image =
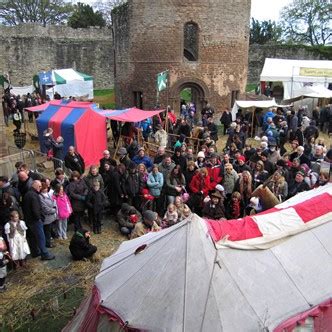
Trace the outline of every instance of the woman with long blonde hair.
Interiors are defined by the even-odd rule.
[[[235,186],[235,191],[237,191],[241,194],[244,205],[245,207],[249,204],[251,196],[253,189],[253,184],[252,177],[249,171],[245,170],[241,174]]]

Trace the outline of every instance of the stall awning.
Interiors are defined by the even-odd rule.
[[[236,115],[238,111],[239,108],[243,108],[243,109],[255,107],[253,108],[260,108],[265,109],[263,108],[278,107],[289,107],[289,105],[281,105],[277,104],[274,98],[272,100],[254,101],[253,100],[247,101],[240,101],[236,100],[232,109],[232,120],[235,121],[236,119]]]
[[[284,59],[266,58],[262,72],[260,77],[260,81],[273,82],[279,81],[286,82],[310,82],[323,83],[332,82],[332,61],[324,60],[294,60]]]
[[[161,113],[165,111],[166,110],[143,110],[133,107],[135,108],[131,108],[120,110],[107,110],[101,111],[101,114],[110,119],[122,122],[139,122],[152,117]]]

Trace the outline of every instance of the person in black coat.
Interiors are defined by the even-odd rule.
[[[83,229],[76,231],[73,236],[70,243],[69,248],[70,251],[74,260],[81,260],[92,257],[93,254],[97,251],[97,247],[91,244],[90,243],[90,232],[84,229]]]
[[[288,198],[290,198],[294,196],[298,193],[309,190],[310,188],[308,184],[304,181],[305,173],[303,170],[301,170],[297,172],[295,176],[295,179],[291,180],[289,187],[288,194]]]
[[[55,256],[49,253],[46,247],[46,241],[43,226],[41,211],[41,204],[39,196],[40,191],[42,186],[40,180],[35,180],[32,184],[31,188],[25,195],[23,199],[23,211],[26,224],[28,226],[27,239],[33,256],[37,256],[41,255],[41,260],[50,260],[55,258]]]
[[[176,147],[175,149],[175,153],[172,158],[175,164],[176,165],[180,165],[182,173],[187,167],[187,159],[183,156],[181,154],[181,147]]]
[[[85,169],[85,163],[83,158],[79,153],[75,151],[75,147],[74,146],[70,146],[66,155],[64,159],[65,163],[65,166],[72,171],[78,171],[81,175],[84,173]]]
[[[87,195],[86,204],[89,209],[89,211],[91,214],[92,219],[93,231],[96,235],[101,233],[101,221],[102,217],[105,207],[109,204],[106,196],[102,190],[100,188],[100,183],[97,181],[93,183],[93,187],[92,188]]]
[[[221,124],[223,124],[223,135],[226,135],[227,130],[232,122],[232,115],[230,111],[226,108],[222,115],[220,119]]]
[[[103,153],[103,158],[100,159],[99,164],[100,162],[99,172],[102,176],[103,172],[104,174],[105,168],[104,166],[106,162],[110,163],[113,167],[115,167],[117,166],[117,162],[112,157],[111,159],[110,151],[106,150]]]
[[[211,117],[209,118],[208,119],[207,127],[210,134],[211,139],[215,141],[215,143],[218,139],[218,129],[214,122],[213,118]]]

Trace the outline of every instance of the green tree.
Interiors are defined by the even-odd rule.
[[[65,23],[72,10],[72,5],[64,2],[63,0],[7,0],[5,1],[0,1],[0,22],[5,25],[16,25],[24,23],[36,23],[45,26],[49,24],[60,24]]]
[[[97,11],[95,12],[91,6],[86,4],[80,3],[78,3],[78,4],[74,6],[74,10],[73,14],[69,17],[68,21],[68,25],[73,28],[86,28],[90,26],[94,26],[103,27],[106,25],[106,21],[105,21],[101,12]]]
[[[284,34],[288,42],[316,45],[323,45],[327,43],[332,34],[331,5],[328,0],[294,0],[290,5],[283,8],[281,12],[282,24],[284,27]]]
[[[273,21],[259,21],[252,18],[250,30],[250,44],[264,44],[273,42],[275,43],[279,41],[282,33],[282,29]]]

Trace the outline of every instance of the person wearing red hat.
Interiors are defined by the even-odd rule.
[[[236,162],[234,163],[234,167],[235,171],[239,174],[246,170],[250,172],[251,174],[252,170],[246,163],[246,160],[244,156],[243,155],[239,155],[237,158]]]

